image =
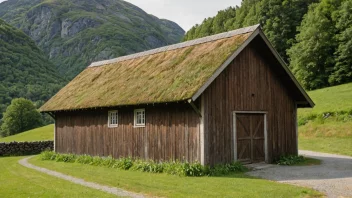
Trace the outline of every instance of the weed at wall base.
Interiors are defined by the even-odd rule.
[[[187,176],[195,177],[204,176],[211,176],[226,175],[232,173],[248,171],[241,163],[237,162],[227,164],[223,164],[215,165],[214,167],[204,166],[197,162],[193,163],[174,161],[161,162],[157,162],[150,160],[146,160],[127,158],[123,158],[115,159],[110,156],[108,157],[94,157],[87,155],[61,154],[50,151],[45,151],[40,154],[40,160],[49,160],[58,162],[88,164],[86,165],[101,166],[116,169],[137,171],[153,173],[165,173],[170,175]]]

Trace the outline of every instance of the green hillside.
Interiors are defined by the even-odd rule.
[[[321,114],[331,112],[345,112],[352,111],[352,83],[348,83],[348,84],[339,85],[339,86],[330,87],[313,91],[307,92],[310,94],[309,95],[316,104],[315,108],[309,109],[300,109],[299,112],[299,116],[304,117],[308,116],[311,114]]]
[[[65,81],[57,75],[57,71],[54,66],[40,49],[36,46],[34,41],[20,30],[13,27],[0,19],[0,120],[5,109],[10,103],[13,98],[23,97],[31,100],[37,103],[38,106],[46,101],[64,85]]]
[[[15,141],[19,142],[30,141],[36,141],[53,140],[54,138],[54,124],[50,125],[35,129],[24,132],[16,135],[10,136],[4,138],[0,138],[0,142],[11,142]]]
[[[299,109],[299,143],[300,149],[302,149],[347,155],[352,156],[352,83],[321,89],[309,92],[309,94],[316,104],[316,106],[312,109]]]
[[[174,22],[158,18],[145,12],[141,9],[123,0],[29,0],[8,0],[0,4],[0,17],[12,25],[21,29],[34,40],[41,49],[48,55],[50,59],[57,67],[61,75],[67,79],[71,79],[79,73],[93,61],[109,59],[129,54],[180,42],[184,34],[184,30]]]

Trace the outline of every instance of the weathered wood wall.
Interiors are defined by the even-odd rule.
[[[146,109],[146,126],[141,128],[134,128],[134,108],[114,108],[101,110],[87,111],[80,111],[56,113],[56,139],[55,148],[57,152],[64,153],[87,154],[95,156],[112,156],[116,158],[123,157],[130,157],[158,160],[179,160],[192,162],[200,160],[199,139],[199,117],[189,104],[172,104],[168,105],[137,107]],[[107,124],[108,120],[108,110],[118,110],[118,127],[114,128],[108,128]]]
[[[296,137],[296,106],[285,84],[279,79],[286,76],[279,76],[279,70],[283,69],[267,55],[265,53],[268,49],[260,49],[260,43],[256,42],[252,42],[215,80],[206,90],[203,95],[205,116],[204,120],[205,146],[205,163],[213,164],[228,162],[234,161],[233,111],[267,111],[268,127],[268,157],[269,162],[281,155],[286,154],[297,154]]]

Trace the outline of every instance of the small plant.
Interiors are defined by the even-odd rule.
[[[91,161],[90,165],[99,166],[101,166],[102,162],[103,164],[103,159],[100,157],[93,157],[92,162]]]
[[[214,176],[225,175],[232,173],[240,172],[244,172],[247,171],[247,168],[243,166],[240,162],[232,162],[234,163],[224,164],[220,164],[216,165],[212,168],[210,170],[210,175]]]
[[[188,163],[184,163],[183,167],[185,176],[204,176],[209,174],[205,172],[204,166],[203,166],[199,163],[190,164]]]
[[[197,177],[201,176],[214,175],[223,175],[235,172],[242,172],[247,169],[240,163],[236,162],[228,164],[219,165],[213,166],[215,167],[204,166],[197,162],[193,163],[175,161],[163,162],[156,162],[152,160],[147,161],[138,159],[127,158],[123,158],[115,159],[110,156],[108,157],[94,157],[87,155],[61,154],[50,151],[45,151],[40,154],[40,160],[50,160],[58,162],[87,164],[89,165],[100,166],[124,170],[130,170],[153,173],[164,173],[172,175]]]
[[[76,163],[85,164],[91,164],[93,161],[93,157],[92,157],[88,155],[79,155],[76,159]]]
[[[134,161],[133,165],[132,170],[136,170],[144,172],[157,173],[162,173],[164,169],[163,164],[161,163],[157,163],[151,160],[150,161],[136,160],[138,161]]]
[[[173,161],[171,162],[163,163],[164,171],[167,174],[172,175],[185,176],[184,168],[183,167],[183,163],[182,163],[178,161]]]
[[[48,150],[46,150],[44,151],[40,154],[40,159],[43,160],[53,160],[52,158],[56,159],[55,158],[56,153],[52,151]]]
[[[71,163],[75,162],[76,158],[76,156],[72,154],[57,154],[55,160],[55,161],[60,162],[64,162]]]
[[[290,155],[286,156],[281,156],[279,160],[276,163],[279,165],[295,165],[301,163],[303,163],[305,160],[306,159],[302,156],[293,155]]]
[[[113,158],[111,157],[113,156],[108,156],[110,157],[102,158],[102,160],[101,165],[107,167],[112,167],[116,162],[117,161]]]
[[[127,170],[129,169],[133,166],[133,162],[131,158],[121,158],[117,160],[116,160],[113,166],[111,167],[121,169],[123,170]]]

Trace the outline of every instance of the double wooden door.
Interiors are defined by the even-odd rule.
[[[237,160],[243,163],[249,163],[260,162],[265,161],[265,118],[265,114],[255,113],[234,113],[235,119],[234,118],[235,125],[235,151],[237,155]]]

